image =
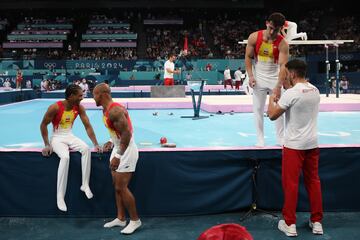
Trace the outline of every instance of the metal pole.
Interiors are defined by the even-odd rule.
[[[326,62],[325,60],[326,66],[326,76],[325,85],[326,97],[329,97],[329,86],[330,88],[329,83],[330,79],[329,77],[330,65],[329,58],[328,49],[328,45],[325,44],[326,58]]]
[[[336,98],[339,98],[339,84],[340,80],[339,76],[340,66],[341,68],[340,64],[338,50],[338,44],[333,45],[335,46],[336,50],[336,61],[335,59],[336,67]]]
[[[190,89],[191,93],[193,106],[194,111],[194,115],[193,117],[195,118],[200,116],[197,114],[197,106],[195,96],[195,92],[192,88]]]
[[[196,117],[197,117],[201,116],[199,115],[201,103],[202,96],[204,84],[205,81],[203,80],[202,79],[199,91],[199,93],[196,112]]]

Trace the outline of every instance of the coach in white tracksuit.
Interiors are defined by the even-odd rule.
[[[77,116],[79,115],[84,125],[88,135],[92,141],[97,151],[101,149],[98,143],[92,127],[86,114],[85,109],[80,103],[83,98],[83,93],[81,88],[77,85],[69,85],[65,91],[66,99],[55,103],[50,106],[45,114],[40,126],[41,132],[45,147],[42,151],[43,156],[49,156],[53,151],[58,155],[60,159],[57,176],[57,206],[62,211],[67,211],[67,207],[64,200],[67,184],[70,155],[69,150],[79,151],[82,155],[81,159],[82,173],[82,184],[80,188],[86,195],[89,199],[93,197],[89,184],[91,164],[91,153],[87,144],[72,133],[72,126]],[[53,125],[53,133],[49,142],[47,126],[51,121]]]
[[[280,67],[287,62],[289,54],[289,46],[284,37],[279,34],[282,27],[285,21],[285,17],[280,13],[272,13],[266,22],[266,29],[254,32],[249,36],[246,49],[245,60],[246,70],[249,77],[249,83],[253,90],[253,108],[257,138],[256,146],[261,147],[265,146],[264,135],[264,111],[267,95],[274,93],[279,99],[281,92],[281,86],[285,76],[279,76],[279,71]],[[275,121],[277,142],[280,146],[283,144],[284,126],[284,121],[282,117]]]

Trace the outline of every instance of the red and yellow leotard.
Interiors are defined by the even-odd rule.
[[[78,116],[79,108],[78,106],[74,106],[71,110],[67,111],[65,109],[64,105],[62,101],[58,101],[57,104],[59,108],[59,110],[56,115],[52,122],[53,126],[54,132],[70,132],[72,128],[74,122],[77,116]]]
[[[131,133],[131,134],[133,133],[133,129],[131,120],[129,115],[127,111],[124,106],[118,103],[112,103],[107,110],[103,112],[103,121],[107,129],[109,130],[110,136],[112,139],[113,140],[119,140],[121,137],[121,133],[117,130],[115,128],[109,118],[109,113],[112,108],[116,106],[118,106],[124,109],[126,118],[127,118],[128,126]]]
[[[255,50],[255,62],[256,60],[255,69],[255,78],[259,86],[274,88],[268,85],[272,85],[276,83],[278,79],[279,67],[278,60],[279,62],[279,44],[284,38],[279,34],[276,39],[272,42],[268,42],[263,39],[263,33],[264,29],[257,32],[257,38]]]

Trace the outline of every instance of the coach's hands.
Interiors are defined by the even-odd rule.
[[[272,95],[273,95],[274,102],[276,102],[280,99],[281,93],[281,85],[280,87],[276,86],[273,90],[272,93],[273,91]]]
[[[103,147],[98,144],[94,146],[94,150],[98,153],[103,153]]]
[[[42,155],[46,157],[50,156],[52,154],[53,150],[51,146],[50,145],[46,145],[42,150]]]

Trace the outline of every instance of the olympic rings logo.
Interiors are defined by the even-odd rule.
[[[44,67],[47,68],[55,68],[56,67],[56,63],[44,63]]]
[[[340,55],[340,59],[345,61],[353,59],[355,57],[351,54],[346,54],[344,55]]]

